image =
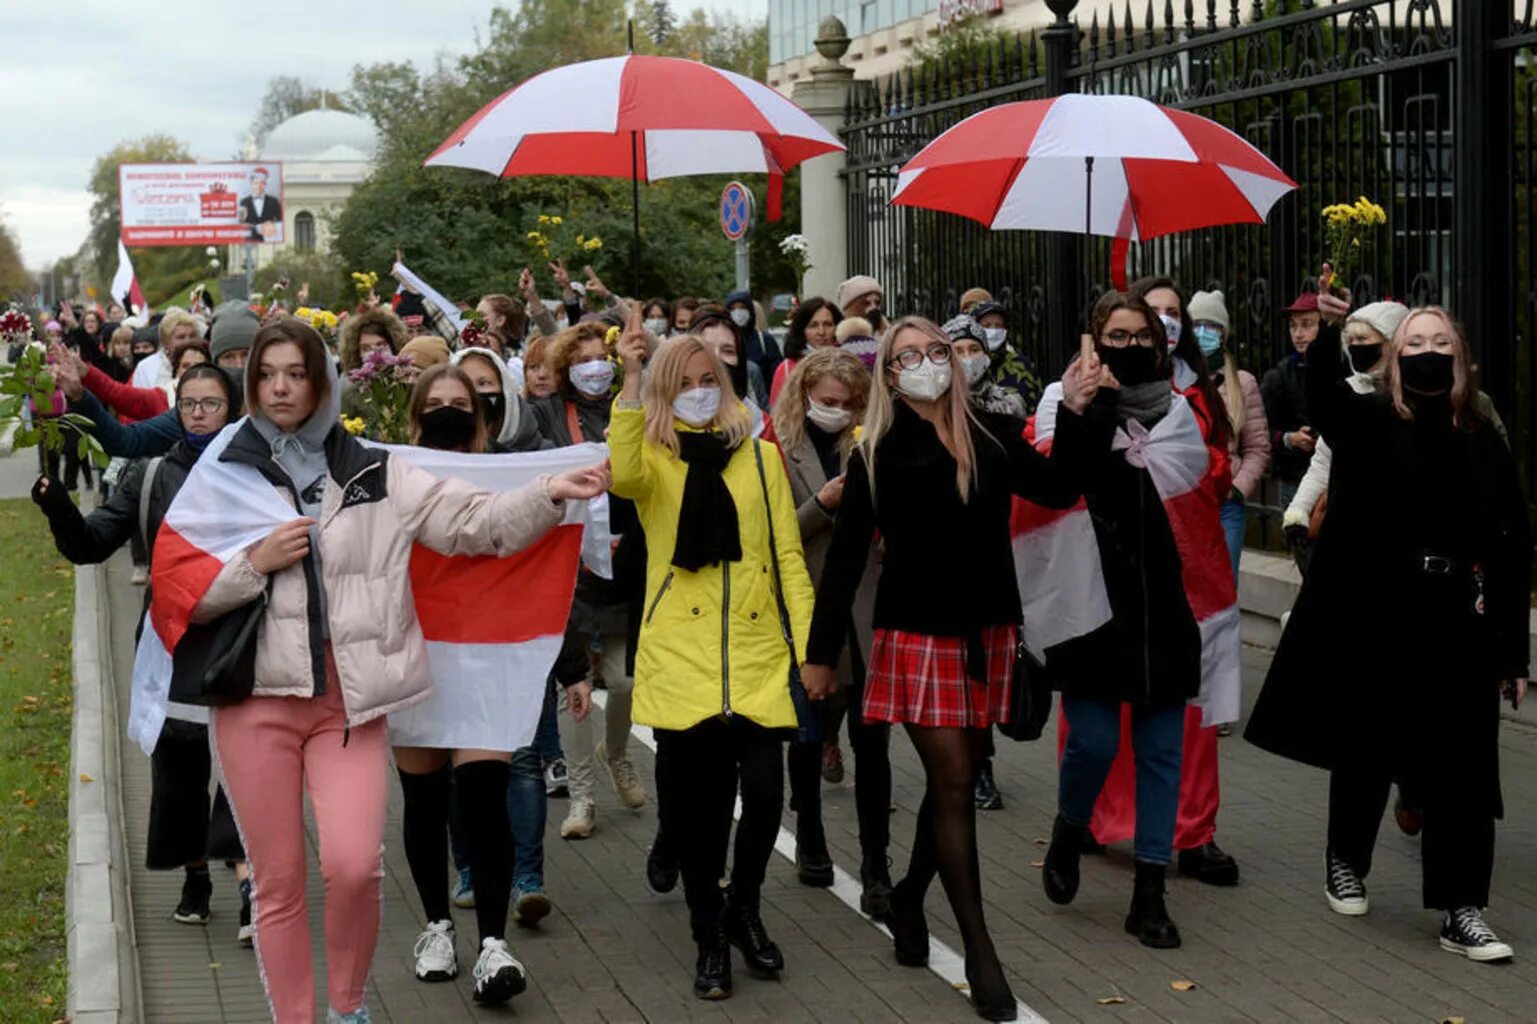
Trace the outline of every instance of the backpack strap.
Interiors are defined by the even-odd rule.
[[[149,515],[149,508],[153,482],[160,465],[163,460],[163,456],[158,456],[151,459],[148,463],[142,480],[139,501],[138,523],[140,535],[148,552],[151,539],[148,534],[147,526]]]

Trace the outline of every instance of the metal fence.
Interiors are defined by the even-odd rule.
[[[985,106],[1070,92],[1135,94],[1215,119],[1249,140],[1299,182],[1262,226],[1232,226],[1172,236],[1132,246],[1129,273],[1167,272],[1190,290],[1220,288],[1227,296],[1240,364],[1259,374],[1283,356],[1288,343],[1277,312],[1315,279],[1326,248],[1321,208],[1367,195],[1386,209],[1389,224],[1366,242],[1349,284],[1361,302],[1390,296],[1410,304],[1447,304],[1467,323],[1489,391],[1508,426],[1531,496],[1537,497],[1532,449],[1537,443],[1537,370],[1531,343],[1537,328],[1537,237],[1534,220],[1537,23],[1533,0],[1271,0],[1267,3],[1148,1],[1138,17],[1129,0],[1120,15],[1083,25],[1061,19],[1041,34],[1001,41],[866,85],[852,100],[846,120],[850,271],[879,277],[894,311],[949,316],[965,287],[985,286],[1017,312],[1015,327],[1025,349],[1050,373],[1071,353],[1089,304],[1109,280],[1109,245],[1035,232],[995,232],[957,216],[888,205],[901,165],[942,131]],[[1071,0],[1056,0],[1051,7],[1071,12]]]

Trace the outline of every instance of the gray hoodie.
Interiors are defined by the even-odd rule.
[[[451,357],[454,366],[459,366],[465,358],[471,355],[478,355],[495,367],[501,382],[505,412],[499,433],[493,440],[501,449],[513,452],[531,451],[552,446],[542,442],[535,419],[524,407],[523,401],[503,360],[490,349],[472,346],[455,351]]]

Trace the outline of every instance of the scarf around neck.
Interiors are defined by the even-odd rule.
[[[679,516],[676,541],[670,564],[691,572],[725,561],[739,561],[742,557],[738,512],[735,502],[723,478],[723,473],[735,451],[717,434],[679,431],[680,459],[688,466]]]
[[[1160,378],[1143,384],[1122,386],[1119,390],[1116,405],[1116,416],[1123,421],[1133,419],[1145,426],[1150,426],[1168,414],[1173,393],[1168,380]]]

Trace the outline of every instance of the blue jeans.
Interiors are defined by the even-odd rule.
[[[1238,582],[1239,568],[1246,527],[1246,504],[1242,500],[1224,500],[1220,507],[1220,516],[1234,572],[1235,586]]]
[[[544,706],[533,744],[539,751],[542,761],[547,764],[564,757],[560,741],[557,714],[557,686],[552,675],[547,681]]]
[[[1134,851],[1137,862],[1165,865],[1171,861],[1180,787],[1185,704],[1177,702],[1155,708],[1133,709],[1132,726],[1136,773],[1136,821]],[[1059,770],[1059,813],[1069,824],[1088,826],[1095,806],[1117,753],[1121,731],[1121,703],[1064,696],[1061,703],[1070,727]]]

